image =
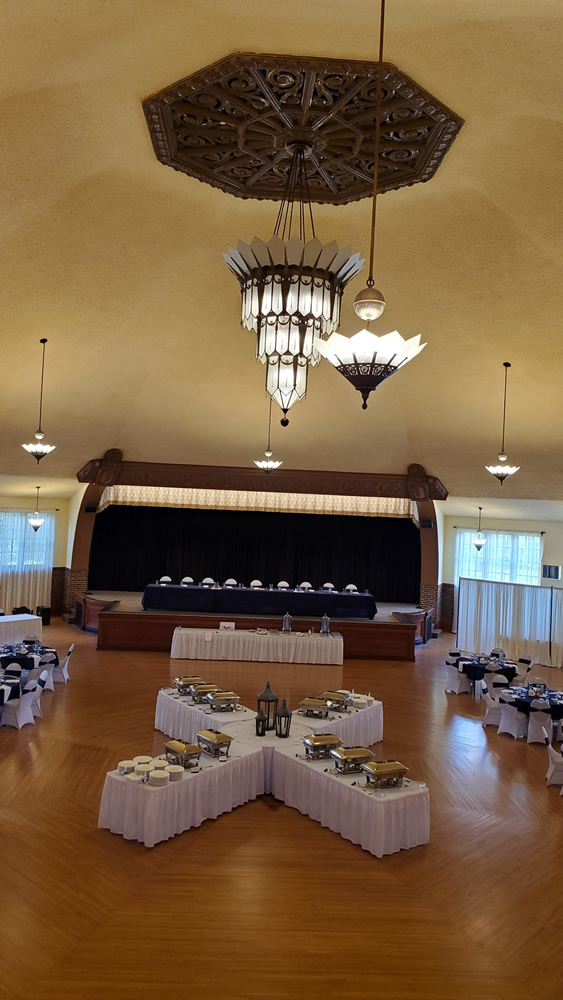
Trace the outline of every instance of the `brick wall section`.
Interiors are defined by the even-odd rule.
[[[437,609],[438,593],[438,586],[431,584],[421,583],[419,606],[426,610],[432,608]]]
[[[453,621],[454,605],[454,585],[450,583],[444,583],[439,585],[439,594],[438,599],[439,615],[438,622],[441,629],[445,631],[453,631],[454,625]]]
[[[75,609],[75,603],[77,595],[82,594],[86,591],[88,579],[88,570],[84,569],[72,570],[65,567],[64,594],[64,608],[65,612],[73,614]]]
[[[62,615],[64,608],[64,597],[65,577],[66,567],[54,567],[52,574],[51,596],[50,601],[51,611],[52,615]]]

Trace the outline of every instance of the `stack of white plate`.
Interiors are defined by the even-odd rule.
[[[184,770],[183,766],[175,764],[168,764],[165,769],[169,775],[171,781],[181,780]]]
[[[134,783],[138,783],[138,784],[142,783],[143,779],[142,775],[133,772],[126,775],[127,779],[133,782]]]
[[[140,755],[133,758],[135,764],[147,764],[151,762],[153,757],[144,755]]]
[[[135,773],[142,777],[148,773],[149,774],[155,769],[152,761],[148,761],[150,762],[137,764],[135,768]]]
[[[157,757],[153,758],[151,762],[155,765],[155,768],[165,768],[168,764],[167,758]]]
[[[168,784],[170,777],[169,773],[166,770],[159,768],[152,770],[149,774],[149,784],[154,785],[159,785],[159,786]]]
[[[123,760],[118,763],[117,769],[119,773],[124,775],[130,773],[134,771],[136,766],[135,761],[131,760]]]

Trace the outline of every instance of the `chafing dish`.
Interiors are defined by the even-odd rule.
[[[220,691],[220,689],[217,685],[211,684],[195,684],[190,686],[190,692],[194,700],[198,705],[207,702],[207,695],[213,693]]]
[[[410,769],[396,760],[386,760],[384,761],[371,761],[361,764],[361,770],[365,773],[367,783],[378,789],[394,787],[400,787],[403,783],[404,774]]]
[[[230,745],[234,738],[226,733],[211,729],[207,729],[198,732],[196,734],[200,748],[213,757],[229,755]]]
[[[195,676],[183,676],[181,677],[177,677],[173,679],[173,683],[176,687],[180,695],[186,695],[190,694],[190,689],[192,685],[199,684],[204,684],[205,682],[201,677]]]
[[[169,740],[164,746],[167,761],[172,764],[180,765],[186,769],[197,766],[201,752],[201,748],[196,745],[177,740]]]
[[[341,711],[346,711],[348,696],[348,694],[344,692],[330,691],[324,691],[319,696],[319,698],[328,702],[330,709],[340,712]]]
[[[235,710],[240,701],[240,696],[232,691],[218,691],[207,694],[207,699],[212,711],[225,711],[230,712]]]
[[[352,748],[347,748],[341,747],[329,750],[329,756],[334,759],[337,771],[346,774],[352,772],[359,771],[362,765],[366,763],[373,757],[373,753],[369,749],[360,747]]]
[[[305,698],[300,702],[300,706],[305,716],[321,718],[326,718],[329,713],[329,706],[327,701],[321,698]]]
[[[330,750],[340,747],[343,741],[333,734],[309,734],[302,737],[302,741],[304,745],[306,757],[312,760],[325,759],[329,757]]]

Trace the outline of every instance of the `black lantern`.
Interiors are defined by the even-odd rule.
[[[275,715],[278,705],[279,697],[272,691],[269,680],[263,692],[257,696],[257,709],[258,713],[262,712],[266,718],[266,730],[273,730],[275,727]]]
[[[281,708],[275,710],[275,723],[276,737],[282,738],[286,738],[289,736],[292,718],[292,714],[288,707],[285,699],[284,698]]]
[[[265,736],[266,730],[267,720],[266,716],[263,711],[259,711],[255,717],[256,735],[257,737],[261,737]]]

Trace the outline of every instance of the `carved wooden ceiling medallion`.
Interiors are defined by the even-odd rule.
[[[241,53],[225,58],[171,86],[142,103],[156,154],[160,162],[241,198],[281,200],[295,142],[305,143],[309,149],[309,187],[312,202],[343,204],[370,196],[373,182],[377,63],[306,57]],[[463,120],[391,63],[383,63],[382,123],[378,189],[381,193],[431,179],[463,124]]]

